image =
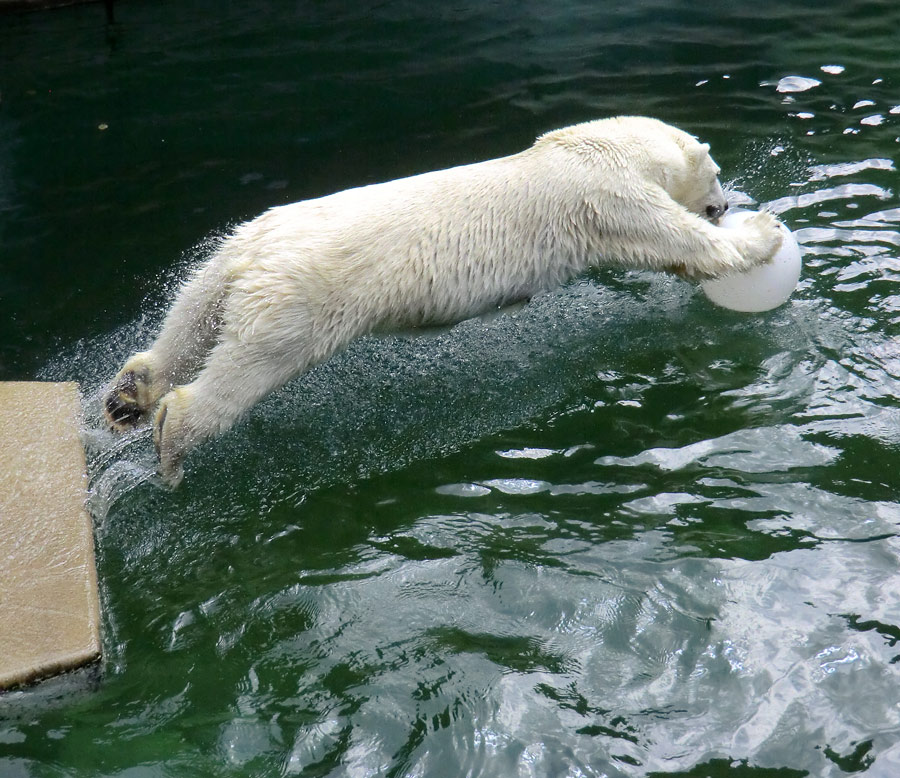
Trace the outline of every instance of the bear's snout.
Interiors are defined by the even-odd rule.
[[[710,221],[716,222],[728,209],[728,204],[726,201],[722,206],[716,205],[708,205],[705,210],[707,217]]]

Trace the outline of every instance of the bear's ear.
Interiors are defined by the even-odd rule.
[[[692,144],[687,150],[688,159],[691,165],[695,167],[699,166],[705,158],[709,155],[710,147],[708,143]]]

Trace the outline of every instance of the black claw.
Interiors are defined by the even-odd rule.
[[[154,433],[154,442],[157,459],[161,460],[162,431],[167,415],[167,407],[164,406],[161,410],[156,421]]]
[[[144,415],[144,411],[135,404],[123,401],[117,393],[112,393],[106,398],[105,405],[108,417],[114,424],[124,426],[138,426]]]

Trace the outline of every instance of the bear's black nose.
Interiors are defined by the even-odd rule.
[[[727,201],[724,206],[708,205],[705,210],[708,218],[713,221],[717,220],[728,208]]]

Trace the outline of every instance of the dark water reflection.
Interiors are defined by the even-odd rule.
[[[900,113],[895,4],[863,1],[844,5],[636,3],[614,11],[591,4],[477,6],[150,3],[117,5],[118,26],[104,30],[100,8],[0,17],[0,299],[0,377],[81,380],[105,611],[103,668],[0,698],[0,774],[13,776],[330,775],[339,776],[829,776],[900,773],[898,520],[900,207],[895,190]],[[148,436],[114,440],[99,424],[98,390],[125,354],[149,341],[170,290],[204,237],[271,205],[354,185],[519,150],[543,129],[626,111],[655,114],[707,138],[736,194],[769,204],[795,231],[805,250],[805,278],[788,306],[755,318],[715,309],[688,283],[641,274],[597,272],[493,322],[471,321],[428,339],[369,339],[267,400],[230,434],[192,456],[184,488],[170,494],[156,485]]]

